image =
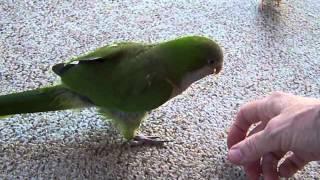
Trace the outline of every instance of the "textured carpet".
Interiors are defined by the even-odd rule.
[[[155,110],[151,112],[141,129],[144,134],[155,135],[174,140],[163,148],[151,147],[142,147],[130,148],[122,145],[123,140],[114,128],[92,109],[77,111],[70,111],[17,115],[0,121],[0,179],[25,179],[29,178],[42,179],[147,179],[244,179],[245,176],[241,168],[231,165],[226,159],[226,140],[228,128],[232,122],[235,114],[241,104],[276,90],[290,92],[300,95],[320,98],[320,22],[319,3],[315,0],[283,0],[279,8],[272,2],[267,3],[263,10],[259,10],[259,2],[254,0],[184,1],[155,0],[91,1],[78,0],[68,1],[57,0],[47,1],[19,1],[1,0],[0,5],[0,93],[4,94],[53,84],[59,80],[49,68],[56,63],[62,62],[74,56],[108,43],[123,41],[159,42],[184,35],[204,35],[217,40],[225,51],[225,64],[223,72],[217,78],[213,76],[204,79],[191,86],[186,92]],[[296,175],[295,179],[315,179],[320,176],[319,164],[312,163]]]

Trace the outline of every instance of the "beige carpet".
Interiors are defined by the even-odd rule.
[[[105,1],[100,0],[88,1],[79,0],[69,1],[56,0],[46,1],[21,1],[1,0],[0,5],[0,93],[4,94],[53,84],[59,79],[49,70],[52,65],[107,43],[130,40],[131,41],[157,42],[185,35],[195,34],[208,36],[217,40],[225,51],[225,67],[218,79],[212,76],[197,82],[183,94],[150,113],[141,130],[146,135],[157,135],[174,141],[162,148],[148,147],[129,148],[121,145],[123,141],[117,132],[92,109],[80,111],[71,111],[18,115],[0,121],[0,179],[121,179],[244,179],[245,175],[241,169],[228,163],[226,156],[227,149],[226,144],[227,131],[239,106],[245,102],[275,90],[281,90],[301,95],[320,98],[320,20],[319,3],[315,0],[283,0],[280,7],[276,7],[271,1],[260,12],[258,0],[180,1],[159,0]],[[296,175],[295,179],[315,179],[320,176],[319,165],[313,162]]]

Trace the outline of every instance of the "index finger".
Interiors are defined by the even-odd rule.
[[[230,148],[235,144],[236,144],[241,141],[246,137],[248,130],[252,124],[254,124],[261,121],[267,121],[269,117],[267,117],[263,111],[265,111],[267,107],[266,98],[256,100],[249,102],[242,106],[236,116],[236,118],[229,131],[227,140],[228,148]]]

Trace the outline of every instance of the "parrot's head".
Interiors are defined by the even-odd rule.
[[[214,41],[210,39],[204,37],[194,36],[195,37],[191,37],[189,44],[191,50],[192,48],[194,52],[192,56],[194,56],[192,60],[190,61],[195,61],[191,63],[191,69],[197,69],[195,70],[202,69],[208,69],[208,73],[213,74],[217,74],[222,70],[223,62],[223,54],[222,50],[218,44]]]
[[[223,64],[223,54],[222,50],[218,44],[214,41],[208,38],[199,36],[190,36],[186,37],[179,38],[168,43],[167,46],[171,54],[175,54],[174,58],[168,63],[174,64],[171,70],[178,74],[180,80],[179,85],[182,90],[186,89],[189,86],[194,82],[212,74],[218,74],[222,70]]]
[[[172,54],[176,54],[175,58],[175,62],[180,70],[184,73],[188,73],[192,72],[197,71],[207,72],[207,75],[212,74],[218,74],[222,70],[223,64],[223,54],[222,50],[218,44],[214,41],[208,38],[200,36],[186,36],[188,37],[183,37],[169,42],[167,47],[172,51]]]

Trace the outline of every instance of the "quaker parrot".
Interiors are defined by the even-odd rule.
[[[52,68],[53,72],[61,77],[61,83],[51,87],[45,87],[37,89],[0,96],[0,116],[27,113],[54,111],[69,109],[93,107],[97,107],[100,111],[107,119],[111,119],[113,123],[126,140],[140,144],[161,144],[167,141],[136,134],[137,131],[144,118],[146,113],[160,106],[174,97],[180,94],[185,90],[194,82],[206,76],[219,73],[223,65],[223,53],[219,45],[214,41],[208,38],[200,36],[187,36],[165,42],[154,44],[148,44],[129,42],[107,45],[88,53],[72,59],[65,63],[56,64]]]

